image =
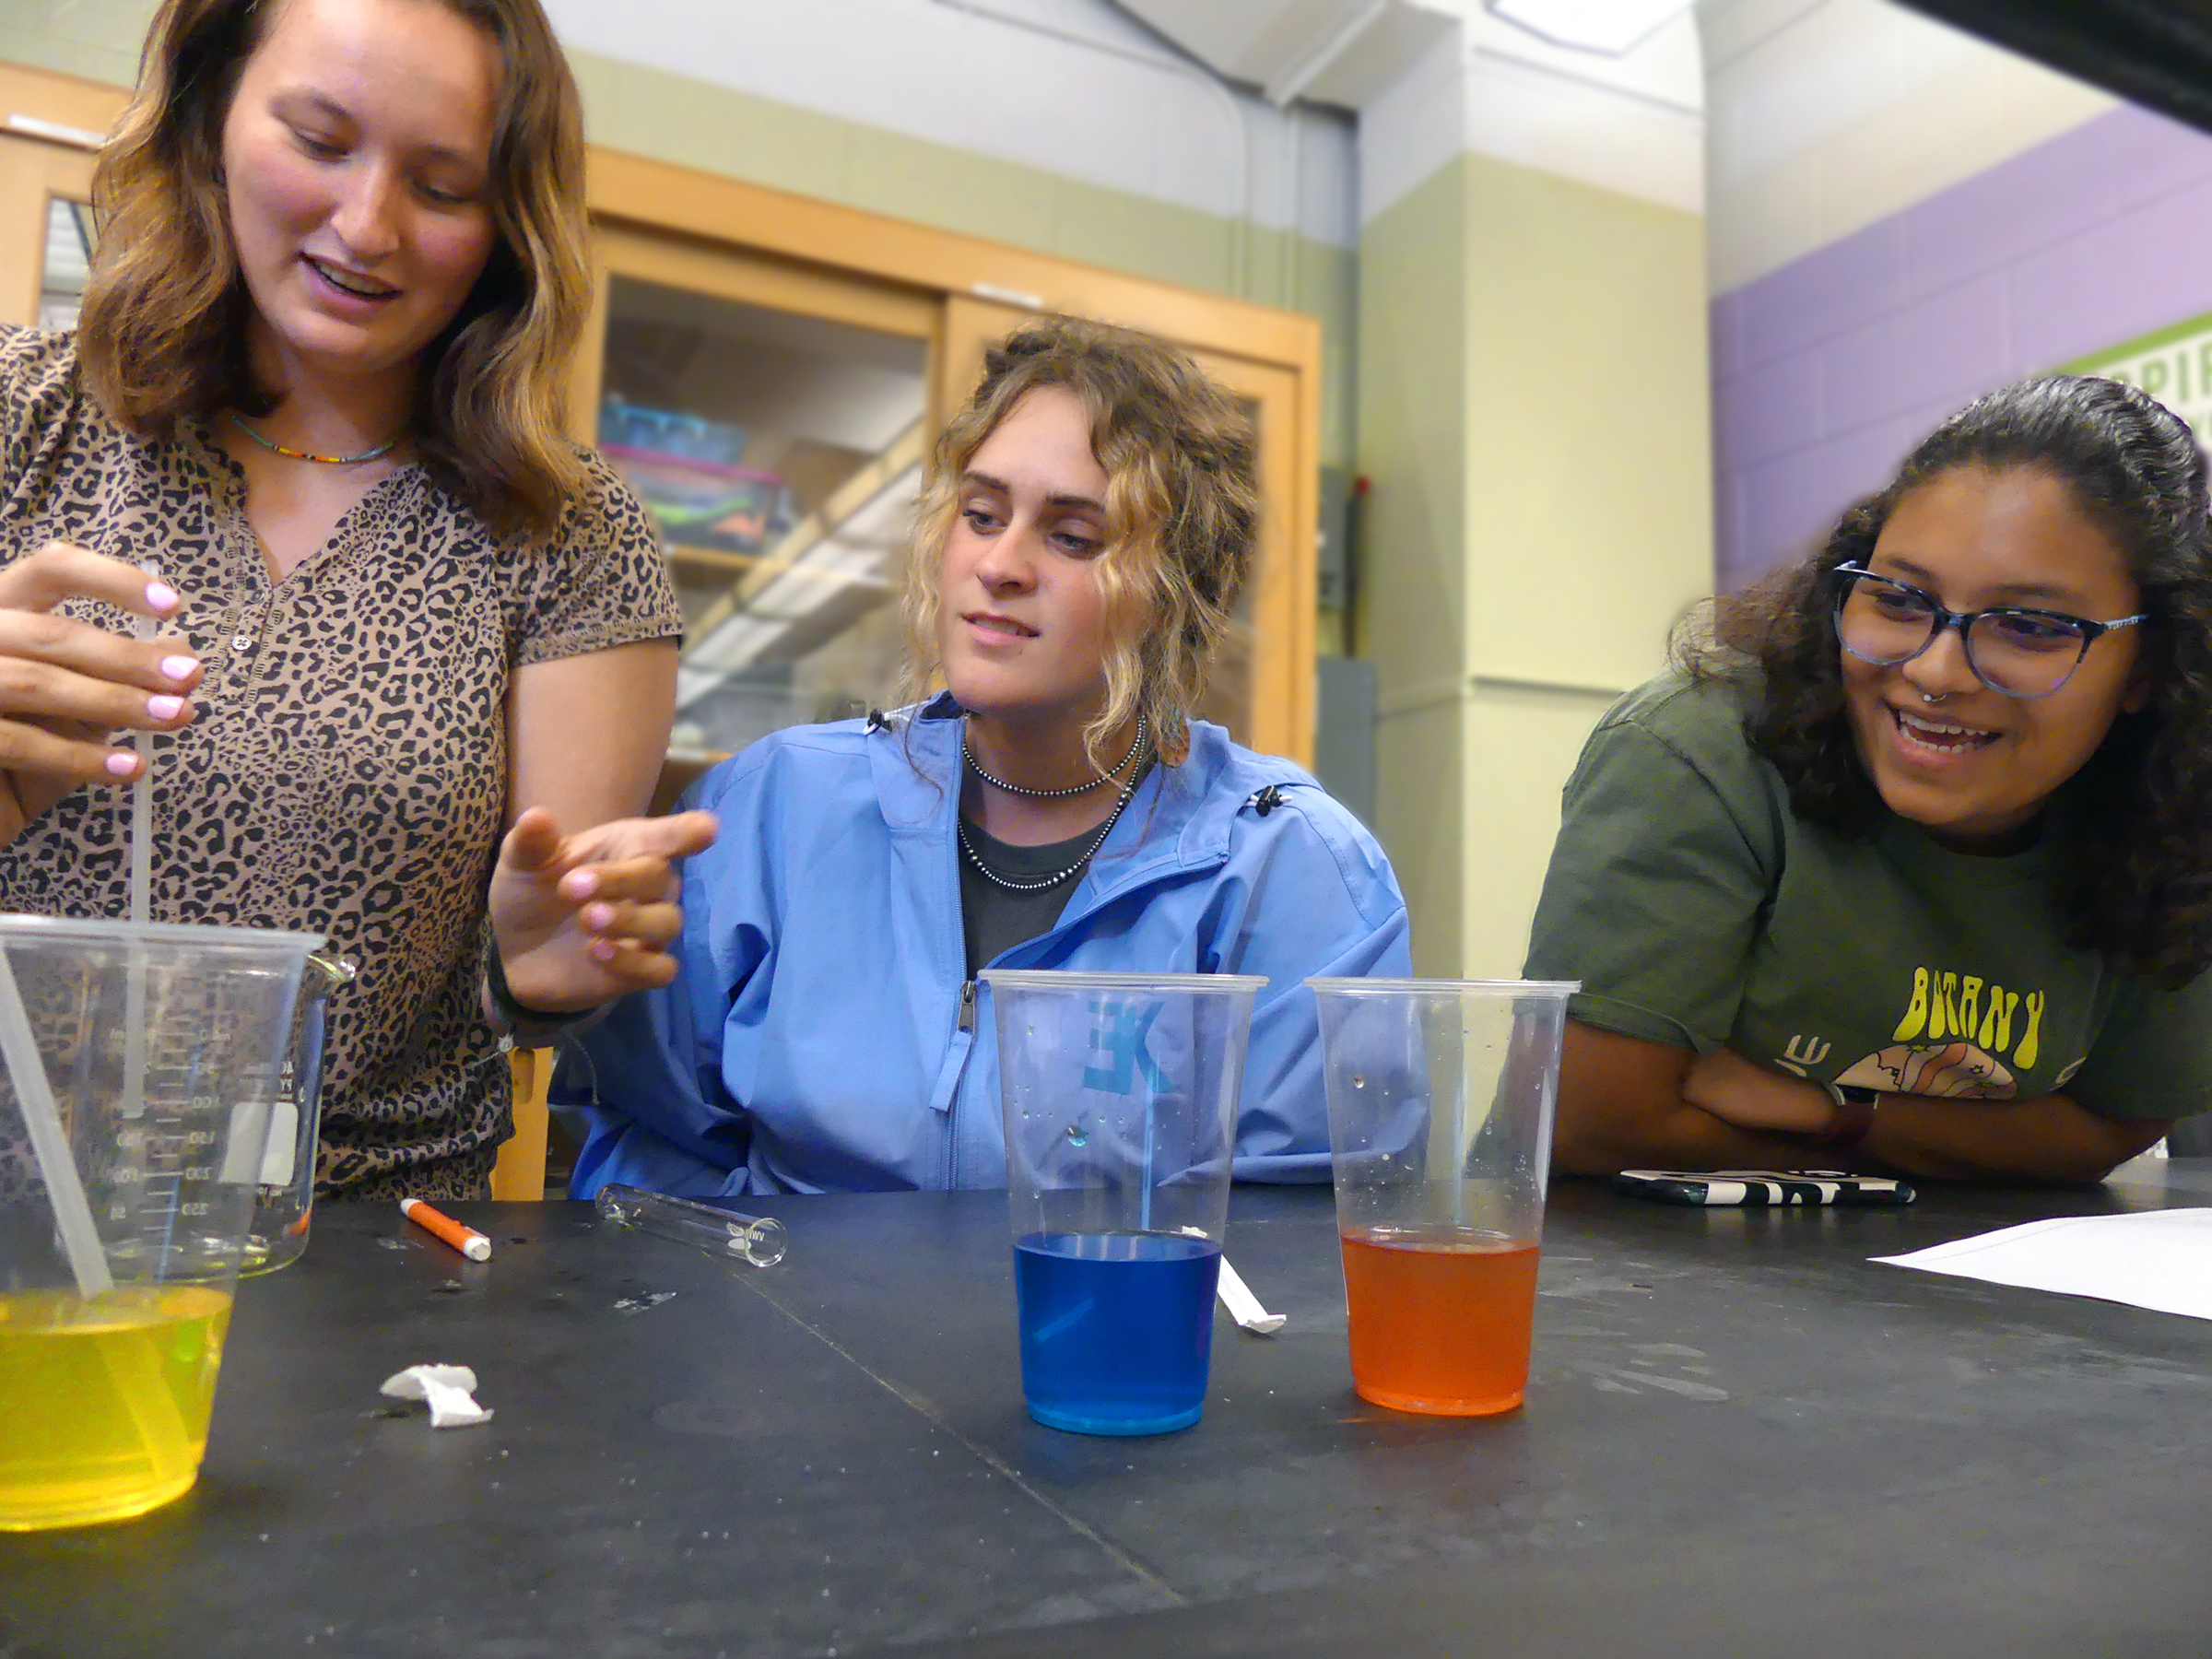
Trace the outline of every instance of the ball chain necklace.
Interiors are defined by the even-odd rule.
[[[970,839],[965,820],[959,823],[957,831],[961,848],[973,866],[985,879],[1006,890],[1024,893],[1039,891],[1053,887],[1077,874],[1101,845],[1134,795],[1135,790],[1131,787],[1123,790],[1112,812],[1074,863],[1055,874],[1032,881],[1018,881],[1000,875],[986,864]]]
[[[230,417],[234,425],[249,438],[267,450],[290,459],[329,465],[347,465],[360,464],[382,457],[395,447],[403,434],[396,433],[376,447],[350,455],[326,455],[295,449],[275,441],[256,430],[233,410]]]
[[[1006,793],[1031,799],[1048,800],[1067,798],[1087,793],[1118,777],[1135,757],[1145,744],[1147,729],[1145,716],[1140,712],[1131,747],[1114,767],[1085,782],[1060,789],[1038,789],[1020,786],[1000,779],[984,770],[976,759],[968,743],[965,725],[962,732],[962,754],[966,764],[983,782]]]
[[[961,849],[979,875],[1003,889],[1021,893],[1037,892],[1054,887],[1077,874],[1099,850],[1133,797],[1141,768],[1122,789],[1113,810],[1072,865],[1040,880],[1016,881],[993,870],[977,851],[969,835],[966,821],[956,815],[956,830]],[[1031,791],[1003,783],[976,765],[962,738],[967,763],[986,782],[1013,793],[1049,799],[1084,793],[1118,775],[1143,750],[1147,727],[1140,714],[1137,733],[1130,750],[1111,771],[1084,785],[1060,791]]]

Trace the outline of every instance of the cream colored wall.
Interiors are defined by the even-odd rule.
[[[1558,794],[1592,725],[1615,696],[1658,669],[1672,622],[1709,589],[1712,549],[1703,228],[1698,215],[1466,152],[1368,225],[1361,250],[1360,466],[1375,482],[1366,530],[1362,647],[1382,665],[1381,828],[1407,891],[1421,972],[1514,975],[1558,824]]]
[[[1712,290],[1731,290],[1956,184],[2114,107],[2110,95],[1887,0],[1699,0],[1697,11],[1706,60]]]
[[[1412,913],[1415,971],[1445,978],[1456,973],[1462,952],[1463,820],[1466,482],[1467,200],[1456,168],[1445,167],[1366,224],[1361,242],[1358,396],[1359,470],[1371,479],[1360,531],[1359,651],[1377,665],[1380,716],[1377,728],[1378,831],[1393,861]]]
[[[158,0],[6,0],[0,4],[0,58],[114,85],[129,85],[135,81],[140,48]]]
[[[1502,678],[1626,688],[1651,673],[1672,619],[1709,590],[1712,530],[1703,223],[1701,217],[1471,153],[1459,160],[1468,226],[1467,489],[1471,674]]]
[[[1590,731],[1614,700],[1612,695],[1547,688],[1477,684],[1469,688],[1464,718],[1465,834],[1461,902],[1463,947],[1454,973],[1469,978],[1513,978],[1521,974],[1533,915],[1559,823],[1559,794]]]
[[[1465,825],[1461,972],[1478,977],[1516,976],[1558,825],[1559,794],[1590,730],[1615,696],[1658,670],[1673,622],[1710,589],[1712,538],[1704,223],[1701,216],[1471,153],[1459,162],[1468,203],[1470,351],[1467,365],[1467,662],[1464,818]]]

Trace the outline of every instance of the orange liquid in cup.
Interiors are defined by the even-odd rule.
[[[1381,1227],[1341,1235],[1349,1317],[1350,1353],[1355,1389],[1363,1399],[1394,1409],[1434,1415],[1483,1415],[1509,1411],[1522,1403],[1528,1375],[1539,1246],[1472,1232],[1435,1231]]]

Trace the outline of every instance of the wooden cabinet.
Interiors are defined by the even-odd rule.
[[[941,420],[972,386],[988,344],[1041,310],[1066,312],[1142,328],[1182,345],[1253,410],[1261,440],[1262,545],[1207,710],[1249,746],[1310,762],[1312,745],[1320,335],[1312,319],[1099,269],[639,158],[594,150],[589,171],[595,286],[591,327],[572,373],[571,428],[629,475],[654,509],[688,616],[675,769],[691,768],[770,729],[883,705],[896,696],[900,656],[898,604],[906,517]],[[66,131],[104,127],[123,103],[120,91],[4,65],[0,68],[0,321],[31,324],[65,316],[75,231],[93,159]]]

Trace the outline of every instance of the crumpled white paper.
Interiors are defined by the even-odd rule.
[[[1285,1324],[1287,1316],[1268,1312],[1225,1257],[1220,1261],[1218,1286],[1219,1300],[1240,1327],[1258,1335],[1272,1335]]]
[[[420,1364],[406,1369],[390,1377],[381,1385],[380,1394],[393,1398],[424,1401],[429,1406],[430,1425],[435,1429],[471,1426],[489,1421],[493,1410],[478,1406],[472,1395],[478,1383],[473,1368],[446,1364]]]
[[[1218,1299],[1234,1322],[1241,1327],[1256,1335],[1272,1335],[1286,1324],[1288,1316],[1269,1313],[1224,1255],[1219,1261],[1217,1287]],[[1187,1226],[1178,1230],[1186,1236],[1203,1239],[1208,1237],[1201,1229]]]

